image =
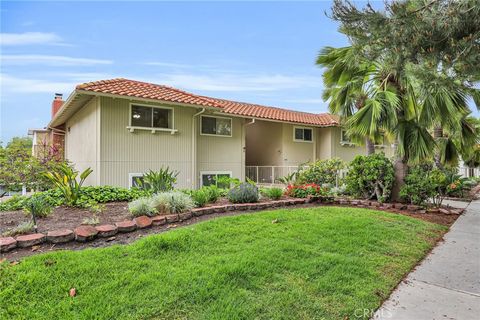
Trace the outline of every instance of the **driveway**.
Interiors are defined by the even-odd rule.
[[[406,281],[402,282],[389,298],[375,314],[372,319],[379,320],[437,320],[444,319],[475,320],[480,319],[480,200],[469,203],[455,202],[451,201],[449,204],[456,207],[467,207],[466,211],[452,226],[450,230],[444,237],[444,242],[437,246],[427,258],[411,273],[407,276]]]

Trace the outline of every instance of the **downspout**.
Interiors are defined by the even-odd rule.
[[[197,168],[197,131],[196,129],[197,125],[196,119],[199,115],[203,114],[206,110],[205,108],[202,108],[202,110],[196,113],[192,116],[192,122],[193,126],[192,131],[192,162],[191,167],[192,175],[193,179],[191,184],[193,189],[196,189],[197,181],[197,176],[196,172]]]
[[[255,123],[255,118],[252,118],[250,121],[244,124],[243,145],[244,143],[243,148],[244,152],[243,157],[244,157],[242,167],[242,174],[244,180],[246,176],[246,157],[247,153],[246,138],[246,131],[247,126],[251,125]],[[244,181],[243,179],[242,181]]]

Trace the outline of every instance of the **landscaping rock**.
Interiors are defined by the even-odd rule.
[[[93,240],[97,236],[98,232],[96,228],[92,226],[86,225],[84,225],[79,227],[75,228],[74,233],[75,231],[76,240],[80,242],[85,242]]]
[[[249,204],[235,204],[235,209],[240,211],[247,210],[249,208]]]
[[[150,227],[152,224],[152,219],[146,216],[139,216],[134,219],[135,225],[136,223],[137,228],[142,229]],[[177,218],[178,220],[178,217]]]
[[[170,223],[179,221],[179,217],[178,214],[174,214],[170,215],[166,215],[165,217],[167,222]]]
[[[407,205],[407,210],[412,211],[417,211],[423,208],[417,205]]]
[[[226,206],[214,206],[209,208],[214,211],[216,213],[222,213],[226,212]]]
[[[12,237],[7,237],[3,238],[0,238],[0,252],[6,252],[13,249],[17,246],[17,241]]]
[[[97,226],[96,229],[98,232],[98,236],[103,238],[107,238],[113,236],[118,233],[118,229],[116,226],[112,225],[99,225],[101,226]]]
[[[353,200],[349,203],[353,206],[358,206],[359,203],[361,203],[357,200]]]
[[[135,222],[133,221],[122,221],[124,222],[119,222],[115,224],[119,232],[129,232],[134,231],[137,227]]]
[[[393,204],[394,208],[401,210],[405,210],[407,207],[407,205],[400,203],[395,203]]]
[[[214,213],[214,209],[211,207],[205,207],[204,209],[203,207],[204,213],[205,214],[212,214]]]
[[[196,208],[192,209],[192,214],[197,217],[201,216],[205,214],[205,212],[204,208]]]
[[[180,213],[179,216],[180,221],[183,221],[191,219],[193,215],[192,212],[186,212],[184,213]]]
[[[373,208],[377,208],[381,206],[382,204],[378,202],[374,201],[372,201],[371,203],[370,201],[370,206]]]
[[[439,213],[446,214],[450,214],[450,210],[443,208],[439,208],[438,211]]]
[[[47,242],[54,243],[54,244],[59,243],[64,243],[72,241],[75,239],[75,235],[73,231],[68,229],[61,229],[63,230],[59,230],[49,231],[46,238]]]
[[[227,211],[234,211],[235,209],[235,205],[227,205],[225,206],[226,210]]]
[[[439,209],[437,208],[429,208],[428,210],[427,208],[427,213],[432,214],[437,214],[439,213]]]
[[[386,209],[390,209],[393,208],[393,204],[391,203],[384,203],[383,202],[382,207]]]
[[[163,216],[155,216],[151,218],[152,220],[152,224],[155,226],[163,225],[167,222],[165,217]]]
[[[256,210],[257,208],[257,204],[255,203],[249,203],[247,208],[250,210]]]
[[[27,247],[29,247],[43,243],[45,240],[45,235],[40,233],[35,233],[37,234],[30,234],[16,237],[17,242],[17,246],[22,248]]]
[[[306,199],[295,199],[294,202],[294,204],[299,205],[304,204],[306,203]]]
[[[351,202],[347,199],[339,199],[339,204],[343,205],[347,205]]]

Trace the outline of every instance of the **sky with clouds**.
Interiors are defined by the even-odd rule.
[[[27,129],[44,127],[49,122],[51,101],[55,92],[69,94],[76,84],[95,80],[122,77],[174,86],[196,93],[230,99],[284,107],[311,112],[326,112],[326,104],[321,100],[322,86],[321,70],[313,63],[318,52],[324,45],[341,46],[347,43],[345,38],[337,32],[337,25],[324,15],[331,2],[229,2],[188,2],[182,3],[156,2],[13,2],[1,1],[1,102],[0,141],[8,142],[12,136],[26,135]]]

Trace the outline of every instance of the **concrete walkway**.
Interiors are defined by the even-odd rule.
[[[460,207],[468,206],[466,211],[452,226],[449,232],[445,235],[443,243],[439,244],[425,260],[407,277],[406,281],[402,282],[389,298],[375,314],[373,320],[437,320],[444,319],[475,320],[480,319],[480,199],[469,204],[460,202],[448,202],[451,206]]]

